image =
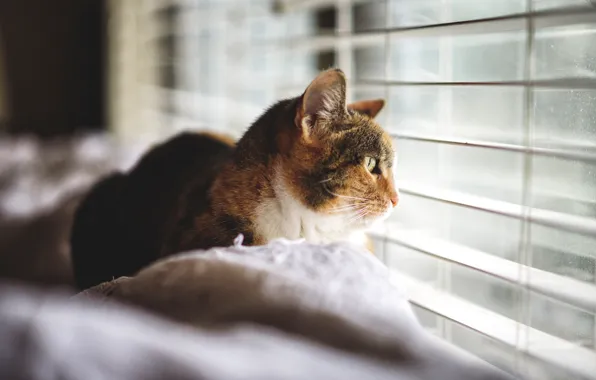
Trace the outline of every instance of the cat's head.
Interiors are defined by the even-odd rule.
[[[346,78],[340,69],[330,69],[319,74],[311,83],[299,99],[294,118],[292,137],[286,144],[282,170],[285,184],[292,195],[310,209],[319,213],[345,216],[346,227],[365,228],[377,221],[385,218],[398,202],[398,193],[395,187],[392,168],[395,160],[395,153],[391,137],[384,131],[374,119],[384,106],[384,99],[361,101],[346,105]]]

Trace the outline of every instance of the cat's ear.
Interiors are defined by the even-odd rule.
[[[357,112],[368,116],[371,118],[375,118],[385,105],[385,100],[381,99],[374,99],[372,100],[365,100],[359,101],[352,103],[347,106],[348,108]]]
[[[301,105],[296,116],[296,122],[297,126],[303,129],[303,133],[310,134],[310,129],[314,127],[318,119],[331,119],[346,112],[346,79],[344,73],[339,69],[330,69],[321,73],[312,81],[303,94]]]

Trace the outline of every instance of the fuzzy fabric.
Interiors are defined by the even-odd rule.
[[[0,138],[0,278],[9,279],[44,285],[71,286],[73,282],[68,241],[73,215],[78,202],[92,183],[102,176],[115,169],[128,169],[149,145],[149,141],[124,148],[107,135],[91,134],[50,141],[43,141],[32,137]]]
[[[86,189],[99,177],[115,169],[126,169],[131,166],[151,142],[147,141],[124,147],[108,135],[102,134],[90,134],[49,141],[45,141],[32,137],[0,138],[0,220],[31,217],[55,208],[67,198]]]
[[[280,379],[353,379],[432,380],[511,379],[508,375],[430,336],[418,323],[403,292],[390,282],[388,271],[376,258],[360,248],[346,244],[315,245],[303,242],[278,240],[261,247],[237,246],[183,254],[155,263],[132,278],[124,278],[93,288],[68,300],[64,296],[38,294],[24,290],[0,288],[0,378],[40,380],[53,379],[198,379],[219,380]],[[152,312],[152,316],[115,301],[123,302]]]

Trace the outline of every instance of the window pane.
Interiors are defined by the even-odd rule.
[[[520,352],[514,347],[506,345],[484,336],[474,331],[450,321],[445,321],[449,334],[448,339],[458,346],[480,357],[490,363],[510,373],[517,374],[521,374],[523,378],[547,380],[583,380],[583,378],[562,368],[550,364],[533,357]],[[525,333],[520,330],[520,334]]]
[[[431,285],[436,284],[438,265],[438,261],[430,256],[424,255],[418,252],[389,242],[385,246],[385,259],[388,266],[417,279]]]
[[[587,0],[533,0],[534,6],[536,10],[541,10],[561,8],[568,7],[590,7],[590,0],[586,1]]]
[[[532,294],[529,300],[530,314],[530,320],[529,325],[535,329],[566,340],[576,345],[592,349],[594,348],[594,315],[585,311],[580,310],[557,301],[537,294]],[[555,349],[564,350],[564,347],[548,347],[538,338],[537,334],[530,333],[529,340],[531,346],[536,349]]]
[[[464,147],[441,144],[403,140],[397,143],[399,160],[396,171],[398,181],[414,182],[430,186],[503,201],[516,204],[522,204],[523,164],[523,154],[505,151],[471,147]]]
[[[544,28],[536,31],[535,54],[536,52],[535,72],[536,78],[583,77],[592,79],[596,77],[596,49],[594,49],[596,42],[596,26],[592,24],[590,25],[576,25],[564,27],[552,28]]]
[[[354,75],[357,80],[375,79],[380,80],[385,80],[385,66],[386,61],[385,56],[385,50],[383,46],[371,46],[369,47],[365,47],[355,48],[353,52]]]
[[[521,221],[519,220],[477,210],[465,208],[437,201],[402,193],[399,209],[391,216],[391,220],[397,223],[400,229],[396,231],[399,237],[401,230],[405,234],[412,230],[421,232],[426,236],[458,244],[513,261],[520,261],[518,252],[521,227]],[[396,268],[401,269],[398,261]]]
[[[534,224],[531,227],[531,237],[533,249],[533,265],[541,269],[589,282],[596,282],[594,271],[594,262],[596,259],[596,236],[588,236],[560,230],[555,228],[542,226]]]
[[[596,90],[582,90],[536,89],[534,95],[534,145],[541,147],[560,147],[587,152],[596,152],[596,106]]]
[[[520,87],[491,87],[481,86],[477,87],[457,86],[395,86],[390,89],[391,96],[389,102],[391,109],[390,127],[396,132],[405,132],[427,134],[449,137],[514,144],[518,145],[524,143],[524,131],[523,127],[524,113],[524,90]]]
[[[508,14],[525,12],[526,0],[486,0],[482,1],[470,0],[454,0],[450,1],[434,0],[390,0],[390,16],[391,14],[390,26],[399,27],[420,26],[440,23],[444,23],[483,18],[503,16]]]
[[[596,164],[553,157],[535,156],[533,160],[532,172],[533,176],[532,183],[532,203],[534,207],[596,219],[596,191]]]
[[[464,35],[415,38],[403,38],[398,35],[392,37],[390,56],[391,69],[389,74],[391,79],[407,81],[434,81],[438,82],[447,81],[509,81],[522,79],[525,59],[524,50],[524,37],[522,32],[509,32],[478,35]]]

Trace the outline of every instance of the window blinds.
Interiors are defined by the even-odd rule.
[[[156,66],[168,73],[149,90],[168,103],[161,110],[163,129],[169,132],[196,124],[240,134],[261,110],[280,97],[297,95],[319,70],[335,64],[346,72],[352,85],[349,95],[352,100],[382,96],[389,101],[380,121],[395,137],[399,155],[396,176],[403,202],[383,228],[371,232],[378,252],[400,284],[406,285],[420,320],[436,334],[497,365],[535,379],[596,379],[596,8],[593,2],[582,0],[386,0],[371,1],[325,0],[233,1],[173,0],[149,3],[147,15],[158,23],[146,40],[150,47],[166,44]]]

